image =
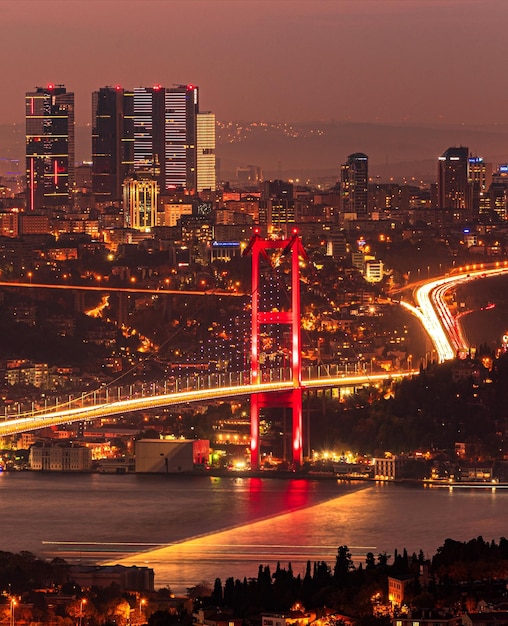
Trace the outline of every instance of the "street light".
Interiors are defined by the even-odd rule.
[[[81,598],[80,603],[79,623],[79,626],[82,626],[83,614],[83,610],[84,604],[85,606],[87,602],[86,598]]]
[[[10,603],[10,620],[11,626],[15,626],[15,615],[14,610],[17,603],[15,598],[11,596]]]
[[[147,602],[145,598],[140,598],[139,605],[139,614],[140,624],[144,623],[143,622],[143,615],[142,608],[146,603]]]

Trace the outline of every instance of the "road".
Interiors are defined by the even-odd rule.
[[[449,276],[438,278],[415,287],[414,294],[415,306],[404,300],[400,299],[400,304],[416,316],[423,326],[430,339],[433,343],[440,362],[453,359],[459,351],[469,349],[461,328],[458,317],[454,316],[446,302],[446,297],[449,292],[456,289],[459,285],[470,281],[492,277],[508,273],[508,267],[504,265],[498,267],[468,270]]]
[[[0,422],[0,436],[10,435],[62,424],[116,415],[144,409],[151,409],[194,402],[202,402],[217,399],[243,396],[258,392],[283,391],[293,388],[293,381],[283,381],[267,382],[256,384],[244,384],[205,389],[201,389],[163,394],[138,398],[131,398],[110,402],[48,412],[43,411],[31,413]],[[346,375],[319,378],[308,380],[303,383],[303,388],[348,387],[356,387],[388,381],[392,379],[411,375],[415,372],[407,372],[402,374],[384,373],[365,374],[350,376]]]
[[[63,284],[24,282],[0,281],[0,287],[30,288],[53,289],[62,290],[98,292],[104,293],[108,292],[121,293],[159,294],[160,295],[177,295],[181,296],[185,295],[196,296],[228,296],[239,297],[249,295],[241,292],[216,289],[199,291],[195,290],[172,290],[162,287],[158,288],[126,287],[120,287],[110,286],[106,283],[99,285],[89,285],[85,284],[79,285],[63,283]]]

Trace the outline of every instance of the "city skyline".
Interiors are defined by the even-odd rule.
[[[502,58],[504,17],[508,17],[508,6],[501,0],[374,0],[316,0],[233,1],[228,0],[152,1],[63,2],[52,0],[42,5],[31,0],[0,3],[0,15],[5,30],[0,49],[8,64],[5,81],[8,86],[0,107],[0,119],[5,123],[21,123],[23,95],[29,85],[64,84],[76,94],[76,124],[91,124],[91,93],[102,85],[121,85],[127,88],[150,84],[198,84],[206,96],[205,107],[215,112],[218,119],[327,120],[428,123],[504,123],[508,92],[495,77],[496,59]],[[151,27],[139,29],[140,19]]]

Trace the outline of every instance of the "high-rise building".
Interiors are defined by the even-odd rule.
[[[193,85],[182,85],[170,88],[156,85],[152,87],[138,87],[131,91],[108,87],[100,90],[93,95],[94,141],[93,152],[96,199],[118,199],[120,187],[127,175],[149,175],[158,181],[161,195],[179,189],[193,195],[198,189],[198,124],[199,102],[198,88]],[[200,189],[215,188],[215,121],[212,113],[199,114],[200,168]]]
[[[197,193],[207,189],[215,190],[216,186],[215,140],[216,131],[215,114],[209,112],[197,113],[197,139],[196,143],[197,153]]]
[[[112,203],[119,202],[122,198],[122,188],[123,182],[133,167],[134,159],[133,112],[133,92],[126,92],[122,87],[104,87],[92,94],[92,190],[97,203]]]
[[[49,84],[46,88],[37,87],[35,91],[26,93],[26,159],[27,205],[28,210],[33,211],[46,207],[70,205],[74,184],[75,162],[74,119],[74,94],[66,91],[65,86]]]
[[[438,165],[438,208],[457,211],[457,216],[469,217],[469,214],[472,210],[472,185],[470,184],[469,167],[469,149],[463,146],[459,147],[449,147],[439,158]]]
[[[348,156],[346,163],[341,166],[341,178],[340,182],[341,198],[341,208],[344,213],[356,214],[357,219],[364,219],[368,217],[368,158],[366,154],[362,153],[355,153]]]
[[[190,193],[195,193],[197,189],[197,116],[199,109],[199,97],[198,88],[193,85],[181,85],[166,90],[165,97],[164,125],[165,131],[165,148],[163,168],[163,189],[169,190],[181,187],[185,189]]]
[[[172,88],[167,88],[157,85],[150,88],[135,88],[133,92],[134,156],[134,172],[149,171],[156,177],[163,192],[180,188],[194,194],[197,187],[197,157],[196,146],[198,102],[198,88],[192,85],[180,86]]]
[[[149,88],[141,87],[133,89],[133,172],[150,172],[159,178],[161,174],[161,166],[164,156],[164,95],[165,91],[161,86],[157,85]]]

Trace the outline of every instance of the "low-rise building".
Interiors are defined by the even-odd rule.
[[[393,480],[399,477],[400,471],[407,461],[407,459],[403,457],[392,456],[387,458],[377,458],[373,461],[375,465],[374,470],[374,477],[381,480]]]
[[[37,443],[31,447],[29,461],[31,469],[35,471],[90,471],[92,468],[92,455],[91,450],[78,444],[66,443],[53,444]]]
[[[154,570],[145,566],[132,566],[128,567],[116,564],[112,566],[88,565],[70,565],[68,576],[70,582],[74,582],[84,588],[89,588],[94,587],[105,588],[115,585],[122,591],[150,592],[154,590]]]
[[[209,461],[210,445],[209,440],[151,439],[143,439],[136,442],[136,473],[175,473],[192,472],[196,466],[205,467]]]

